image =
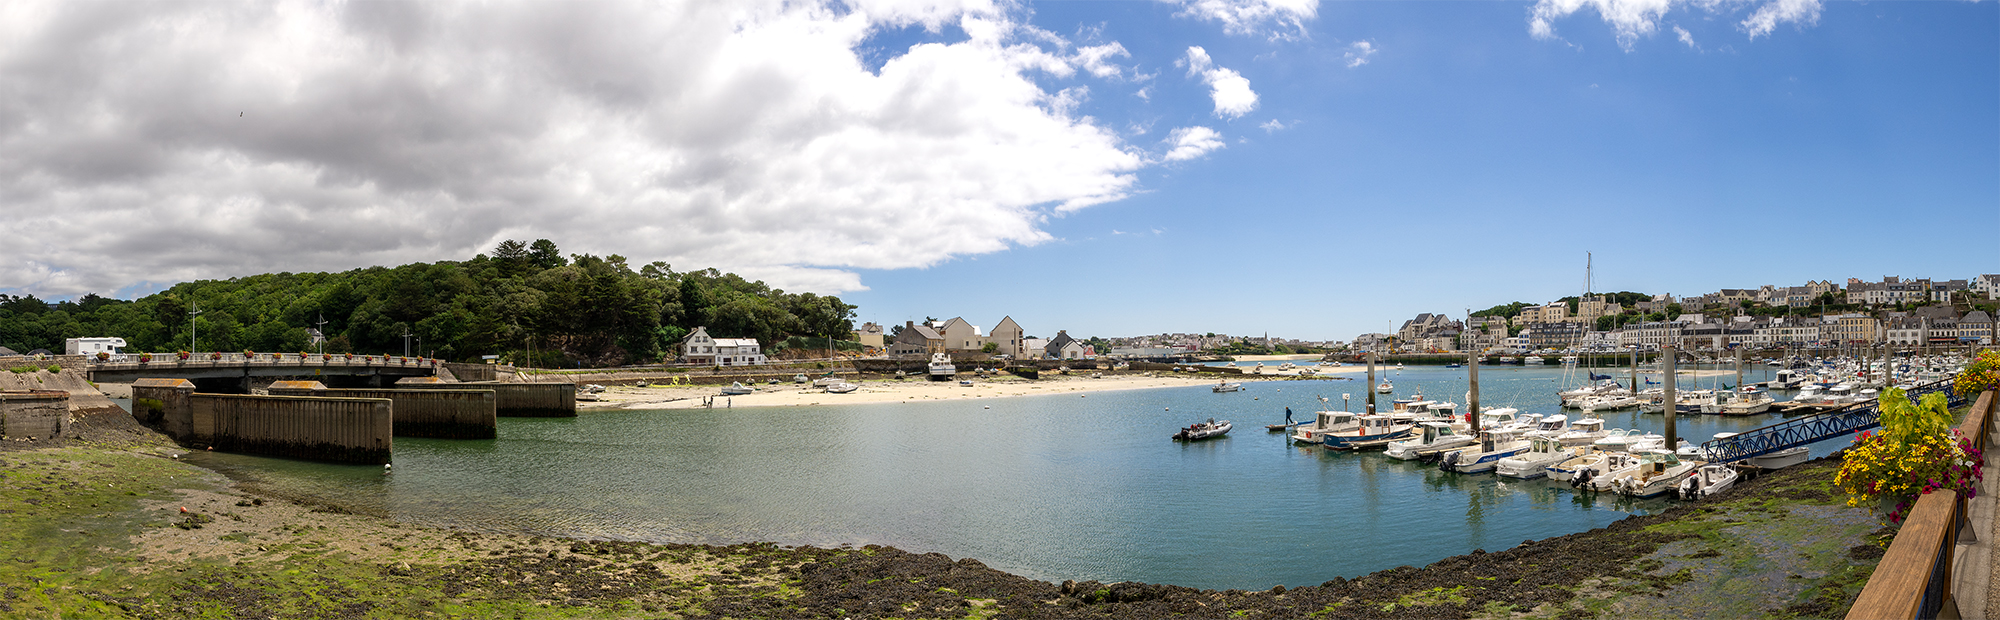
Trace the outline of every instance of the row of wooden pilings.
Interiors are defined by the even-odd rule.
[[[497,435],[497,417],[572,417],[576,415],[573,383],[445,383],[428,377],[400,380],[395,389],[330,389],[315,381],[282,381],[272,384],[269,395],[197,394],[193,383],[184,379],[143,379],[133,384],[133,414],[139,421],[156,426],[188,447],[340,462],[389,463],[395,436],[461,439],[491,439]]]
[[[1920,496],[1846,617],[1851,620],[1873,620],[1895,618],[1918,618],[1961,617],[1952,585],[1959,570],[1968,569],[1982,571],[1969,577],[1983,581],[1990,578],[1990,557],[1983,562],[1962,562],[1960,542],[1971,543],[1970,532],[1975,525],[1969,517],[1968,499],[1956,492],[1935,492]],[[1962,436],[1970,438],[1983,453],[1987,448],[1995,404],[1995,391],[1989,389],[1980,395],[1959,427]]]

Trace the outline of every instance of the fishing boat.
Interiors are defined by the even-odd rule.
[[[1220,393],[1240,391],[1243,387],[1241,383],[1235,383],[1223,381],[1212,387],[1213,393]]]
[[[949,354],[940,352],[933,354],[928,370],[930,379],[934,381],[945,381],[950,380],[955,376],[957,371],[950,358]]]
[[[1452,424],[1447,422],[1431,421],[1419,423],[1413,437],[1406,440],[1393,442],[1388,445],[1385,452],[1389,457],[1404,460],[1428,460],[1445,451],[1458,449],[1471,445],[1477,441],[1473,435],[1458,433]]]
[[[730,386],[721,388],[721,395],[743,395],[752,393],[754,388],[744,386],[741,382],[733,382]]]
[[[1212,418],[1205,422],[1197,423],[1182,429],[1172,436],[1175,441],[1193,441],[1223,436],[1231,430],[1232,426],[1231,422],[1224,420],[1219,422]]]
[[[1714,496],[1728,490],[1737,480],[1739,475],[1735,468],[1725,464],[1706,464],[1701,466],[1691,475],[1682,481],[1677,491],[1681,499],[1692,501]]]
[[[1356,450],[1383,447],[1392,442],[1410,438],[1414,426],[1409,424],[1399,424],[1388,414],[1371,414],[1359,417],[1360,426],[1351,430],[1337,431],[1323,434],[1321,443],[1327,450]]]
[[[1563,462],[1587,452],[1590,448],[1582,446],[1565,446],[1555,436],[1539,435],[1529,436],[1529,449],[1517,455],[1501,459],[1495,468],[1495,472],[1501,476],[1524,479],[1531,479],[1546,476],[1548,467]]]
[[[828,393],[835,393],[840,394],[855,392],[859,386],[855,384],[845,382],[841,382],[824,387],[824,391]]]

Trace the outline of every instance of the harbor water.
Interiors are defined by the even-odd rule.
[[[754,541],[823,546],[879,544],[977,559],[996,568],[1043,580],[1139,581],[1221,589],[1308,585],[1404,565],[1417,566],[1478,549],[1501,550],[1530,540],[1589,530],[1627,516],[1659,510],[1673,502],[1574,492],[1564,483],[1445,473],[1431,465],[1388,459],[1379,452],[1337,453],[1295,445],[1262,425],[1282,421],[1285,406],[1309,421],[1325,396],[1336,410],[1348,393],[1351,411],[1363,409],[1367,388],[1358,372],[1349,380],[1249,382],[1239,393],[1212,393],[1206,386],[899,404],[684,410],[597,410],[572,418],[503,418],[497,440],[396,439],[394,474],[371,468],[214,453],[189,455],[199,463],[262,487],[423,525],[584,538],[719,544]],[[1555,367],[1482,367],[1482,404],[1553,415],[1566,371]],[[1383,369],[1401,397],[1416,393],[1464,404],[1465,369]],[[1678,433],[1694,441],[1781,421],[1775,414],[1745,417],[1681,416]],[[1224,438],[1184,444],[1168,439],[1177,428],[1211,417],[1235,421],[1236,429]],[[1664,430],[1660,414],[1600,413],[1610,427]],[[1843,438],[1812,446],[1817,457],[1842,447]]]

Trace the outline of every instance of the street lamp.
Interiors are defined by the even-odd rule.
[[[195,317],[201,313],[196,304],[191,301],[189,310],[190,322],[190,353],[197,350],[195,345],[196,337]]]

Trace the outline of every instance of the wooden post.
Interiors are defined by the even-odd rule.
[[[1480,389],[1478,375],[1478,370],[1480,359],[1480,353],[1475,349],[1469,354],[1470,392],[1468,407],[1468,421],[1472,432],[1476,437],[1480,430],[1479,422],[1480,414],[1479,400],[1480,396]]]
[[[1367,413],[1371,414],[1375,412],[1376,404],[1375,359],[1375,354],[1372,350],[1368,353],[1367,360],[1367,383],[1366,387],[1367,399]]]
[[[1676,353],[1671,337],[1663,344],[1661,355],[1663,372],[1665,376],[1664,385],[1665,445],[1667,450],[1674,450],[1677,443],[1676,438],[1677,398]]]

